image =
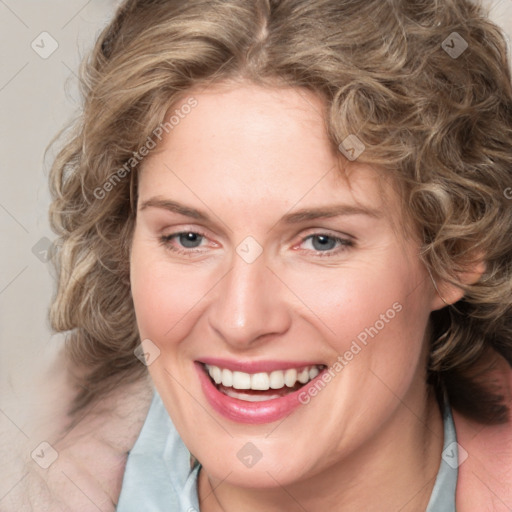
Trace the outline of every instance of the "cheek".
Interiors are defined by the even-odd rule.
[[[306,306],[311,320],[321,330],[331,346],[339,355],[351,350],[353,355],[347,354],[349,358],[360,360],[373,367],[377,362],[368,363],[367,358],[381,358],[382,364],[408,364],[419,356],[430,311],[427,299],[425,280],[420,264],[411,257],[394,254],[387,258],[374,259],[372,264],[361,264],[339,269],[328,269],[306,275],[290,277],[298,285],[294,291]]]
[[[184,271],[178,271],[170,266],[162,254],[166,250],[145,244],[135,237],[131,257],[131,290],[140,334],[142,339],[148,338],[156,341],[160,344],[172,339],[178,339],[195,321],[197,317],[201,300],[205,293],[200,276],[191,269]]]
[[[331,432],[337,429],[355,439],[361,439],[366,435],[371,435],[398,404],[423,386],[423,358],[424,336],[429,316],[429,310],[425,290],[426,286],[420,267],[397,258],[393,265],[391,258],[380,267],[377,261],[372,265],[331,272],[327,278],[320,275],[294,280],[302,285],[296,289],[297,294],[308,307],[308,320],[315,325],[324,341],[328,343],[334,354],[330,366],[333,377],[332,384],[327,385],[326,390],[332,401],[332,422],[328,424]],[[364,418],[364,426],[347,417],[347,411],[356,411],[359,418]]]

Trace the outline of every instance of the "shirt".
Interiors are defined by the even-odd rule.
[[[128,456],[120,495],[116,512],[200,512],[198,500],[197,485],[198,474],[201,466],[197,464],[191,467],[190,454],[180,437],[171,420],[158,393],[155,391],[149,411],[138,438]],[[455,429],[450,407],[446,404],[443,415],[444,429],[444,438],[442,458],[434,486],[426,512],[455,512],[455,498],[458,470],[458,453]]]

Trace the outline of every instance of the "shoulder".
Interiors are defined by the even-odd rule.
[[[454,419],[459,447],[459,476],[457,488],[457,512],[483,511],[503,512],[512,510],[512,417],[506,424],[494,425],[483,425],[467,419],[454,411]],[[512,411],[512,370],[508,367],[502,367],[496,377],[500,379],[502,389]]]
[[[52,411],[53,417],[46,419],[45,424],[51,423],[51,427],[41,427],[38,433],[27,441],[27,446],[17,450],[17,483],[0,502],[2,512],[18,512],[41,511],[56,512],[65,511],[80,512],[115,511],[116,505],[120,491],[128,452],[136,441],[150,405],[153,389],[148,379],[126,385],[98,401],[80,415],[70,428],[66,411],[70,403],[71,393],[67,389],[61,390],[66,397],[58,411]],[[43,463],[39,465],[30,457],[34,443],[41,447],[35,455]],[[43,438],[45,445],[39,445]],[[52,462],[45,468],[45,462]],[[2,440],[3,445],[9,440]]]

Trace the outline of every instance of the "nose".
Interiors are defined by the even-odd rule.
[[[290,310],[286,305],[282,283],[268,267],[263,254],[254,262],[248,263],[235,254],[231,269],[224,277],[215,288],[215,293],[210,304],[208,317],[210,326],[223,341],[235,350],[243,350],[254,346],[277,335],[282,335],[290,328],[291,318]]]

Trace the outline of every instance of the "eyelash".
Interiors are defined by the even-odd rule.
[[[321,232],[316,232],[318,233],[313,233],[306,236],[302,239],[299,245],[301,245],[307,241],[307,240],[322,236],[327,237],[335,242],[339,246],[331,250],[323,251],[313,250],[314,255],[322,258],[336,256],[343,252],[348,250],[353,247],[354,247],[354,243],[351,239],[334,236],[330,234]],[[306,249],[301,249],[309,252],[312,250]]]
[[[339,245],[335,249],[324,251],[313,250],[315,256],[322,257],[331,257],[348,250],[354,246],[354,242],[348,238],[342,238],[322,232],[316,232],[303,237],[298,245],[301,245],[308,240],[321,236],[327,237]],[[170,242],[181,235],[185,235],[191,233],[206,239],[208,238],[205,234],[200,231],[191,231],[181,231],[160,237],[160,243],[167,249],[178,254],[188,256],[192,256],[202,250],[199,248],[191,248],[187,249],[183,248],[178,248]],[[302,251],[311,252],[309,249],[301,249]]]
[[[201,248],[193,248],[187,249],[183,248],[179,248],[171,244],[172,239],[177,238],[181,235],[192,233],[206,239],[207,235],[199,231],[185,230],[186,231],[181,231],[167,235],[160,236],[160,243],[167,249],[173,252],[178,254],[187,256],[191,256],[195,253],[201,252]]]

